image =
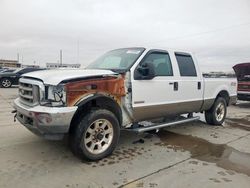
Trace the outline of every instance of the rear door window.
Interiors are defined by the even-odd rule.
[[[185,76],[196,77],[197,75],[196,69],[192,58],[191,55],[179,53],[175,53],[176,58],[178,65],[180,73],[181,76]]]

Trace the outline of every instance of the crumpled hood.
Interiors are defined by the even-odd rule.
[[[22,75],[24,77],[26,77],[38,79],[42,80],[45,83],[43,84],[53,85],[57,85],[63,81],[71,80],[72,79],[85,78],[99,76],[117,75],[118,74],[114,72],[109,70],[89,69],[55,69],[53,70],[45,70],[33,72]]]

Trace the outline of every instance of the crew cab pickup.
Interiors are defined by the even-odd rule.
[[[36,134],[48,139],[62,139],[64,135],[68,134],[71,151],[81,157],[90,160],[98,160],[111,154],[117,145],[121,130],[140,132],[153,130],[168,126],[196,120],[200,117],[193,116],[193,112],[204,112],[207,123],[214,125],[221,125],[226,117],[227,106],[236,101],[237,80],[232,78],[203,78],[196,60],[191,53],[162,49],[135,47],[118,49],[108,52],[89,65],[86,69],[72,70],[51,70],[34,72],[23,75],[19,81],[19,96],[14,102],[16,117],[23,125]]]

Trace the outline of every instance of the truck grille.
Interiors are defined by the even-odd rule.
[[[24,101],[29,103],[33,103],[34,102],[33,99],[33,86],[31,84],[23,83],[20,82],[19,85],[19,95],[20,99]]]
[[[34,106],[34,105],[38,104],[39,100],[39,89],[38,85],[31,84],[26,82],[23,82],[19,80],[19,97],[21,102],[25,104],[30,106]]]

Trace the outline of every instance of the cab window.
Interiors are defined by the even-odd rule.
[[[179,53],[175,53],[176,58],[178,65],[180,73],[181,76],[185,76],[196,77],[197,75],[196,69],[192,58],[191,55]]]
[[[153,65],[155,69],[155,76],[173,76],[173,72],[170,58],[168,53],[158,52],[153,52],[149,54],[148,54],[144,60],[143,60],[142,64],[146,64],[149,63],[153,64]]]

